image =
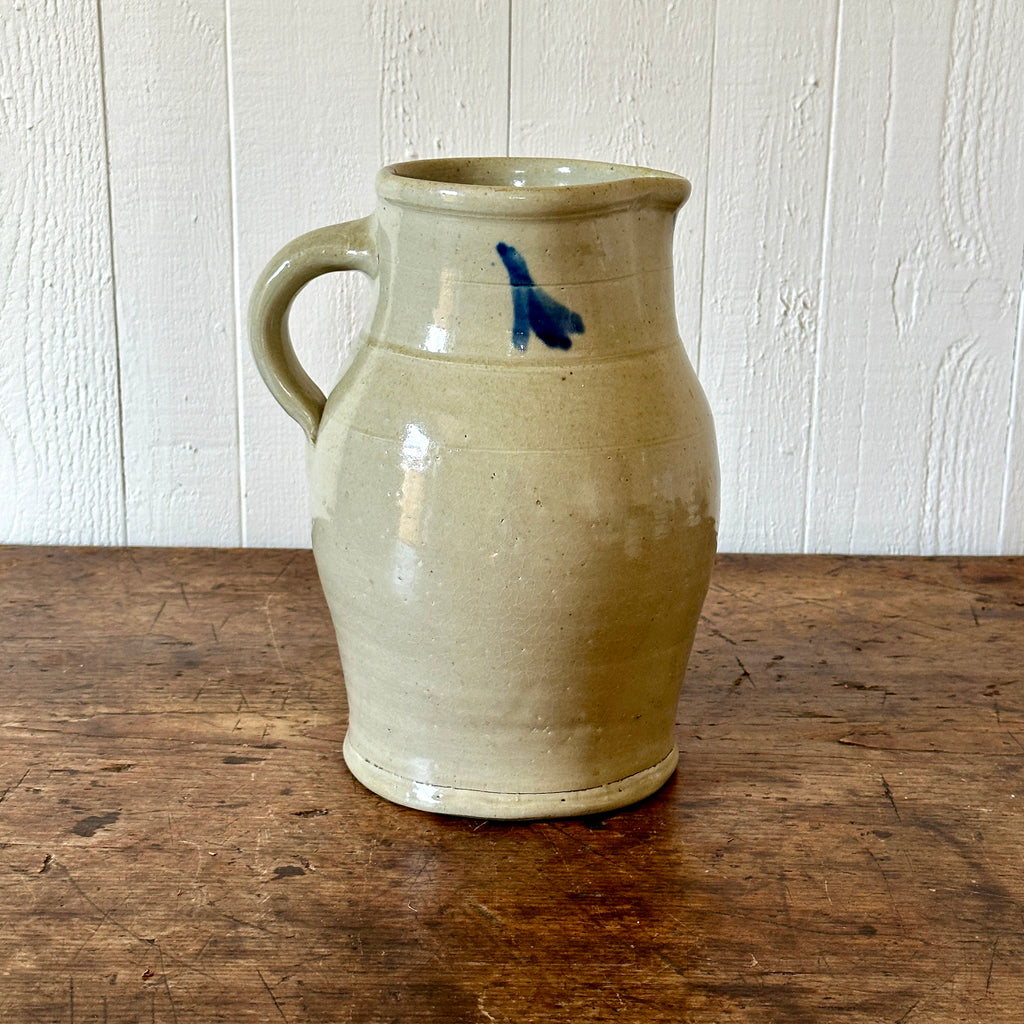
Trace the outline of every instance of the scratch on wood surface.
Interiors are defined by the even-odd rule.
[[[986,993],[990,991],[994,966],[999,939],[998,935],[993,943],[991,952],[986,981]]]
[[[80,944],[68,961],[69,966],[75,963],[82,952],[89,944],[97,933],[104,927],[111,915],[111,910],[107,908],[100,920]]]
[[[264,603],[263,608],[269,630],[271,642],[281,669],[285,671],[285,666],[273,623],[273,619],[270,606],[275,594],[268,594]]]
[[[272,581],[276,584],[293,564],[298,556],[299,552],[296,552],[287,560],[285,564],[276,575]]]
[[[9,795],[16,791],[23,783],[28,774],[31,769],[26,769],[18,781],[0,793],[0,805],[2,805]]]
[[[770,928],[776,928],[788,933],[798,935],[805,934],[835,937],[837,933],[834,927],[819,927],[809,924],[807,919],[803,919],[797,922],[787,921],[777,916],[772,917],[718,908],[708,908],[702,911],[710,916],[719,917],[729,922],[742,922],[746,925],[753,925]]]
[[[504,921],[492,910],[477,900],[470,898],[465,901],[471,909],[486,920],[492,925],[500,930],[500,932],[503,936],[507,935],[506,927]]]
[[[482,994],[477,999],[477,1007],[480,1013],[490,1021],[495,1021],[498,1019],[493,1016],[484,1008]]]
[[[672,971],[680,977],[684,979],[689,980],[691,976],[690,972],[684,967],[680,965],[667,956],[661,950],[654,950],[654,955],[660,960]]]
[[[549,826],[577,845],[581,851],[599,858],[608,861],[616,867],[624,870],[625,875],[630,878],[634,877],[618,858],[610,857],[594,846],[589,844],[570,832],[568,828],[556,822],[548,822]]]
[[[160,962],[161,974],[163,985],[169,1001],[173,1023],[177,1024],[178,1019],[174,999],[169,982],[164,961],[164,956],[160,944],[159,939],[154,939],[152,944],[156,948]]]
[[[53,858],[52,863],[58,875],[64,879],[85,903],[101,916],[101,923],[108,922],[119,931],[148,948],[152,948],[156,940],[147,938],[119,920],[114,913],[114,906],[104,909],[82,889],[77,880],[65,866]],[[167,959],[176,965],[213,981],[213,975],[201,969],[193,963],[168,954]],[[161,962],[164,954],[160,950]]]
[[[918,999],[893,1023],[896,1024],[905,1024],[911,1014],[916,1008],[922,1000]]]
[[[745,680],[750,683],[751,687],[756,688],[752,678],[741,659],[737,656],[735,656],[738,664],[741,670],[741,675],[733,681],[733,686],[740,686]]]
[[[710,591],[717,593],[725,594],[733,601],[740,601],[749,602],[750,598],[745,594],[741,594],[737,589],[728,587],[721,583],[717,578],[713,576],[710,585]]]
[[[149,627],[151,632],[157,622],[160,618],[166,606],[166,600],[161,603],[161,604],[154,617]]]
[[[210,901],[204,905],[204,910],[243,927],[249,929],[269,935],[283,936],[285,933],[274,930],[261,923],[247,920],[232,914],[220,908],[216,902]]]
[[[890,787],[883,774],[880,777],[882,784],[885,797],[891,806],[898,820],[901,820],[901,816],[895,801]]]
[[[706,628],[709,635],[723,640],[733,646],[737,646],[737,642],[713,626],[707,617],[702,615],[700,620]]]
[[[281,1019],[287,1022],[287,1018],[284,1013],[273,991],[259,969],[257,967],[256,973],[267,992]]]
[[[867,851],[882,878],[884,884],[889,898],[890,904],[899,924],[901,931],[905,931],[905,925],[897,904],[895,898],[889,879],[879,860],[869,848]]]

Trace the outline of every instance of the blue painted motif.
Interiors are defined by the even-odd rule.
[[[503,242],[498,242],[496,249],[508,273],[512,291],[514,319],[512,337],[513,345],[520,350],[526,350],[531,331],[547,345],[554,348],[569,349],[572,344],[570,335],[584,333],[584,324],[580,316],[555,300],[535,284],[530,274],[525,260],[515,248]]]

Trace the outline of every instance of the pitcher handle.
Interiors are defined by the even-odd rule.
[[[372,229],[372,216],[362,219],[313,230],[289,242],[269,262],[256,283],[249,306],[248,325],[251,349],[261,376],[274,397],[287,413],[301,425],[310,442],[315,442],[326,400],[322,391],[301,366],[291,343],[287,322],[290,306],[299,290],[317,276],[334,271],[357,270],[372,278],[377,276],[378,261]]]

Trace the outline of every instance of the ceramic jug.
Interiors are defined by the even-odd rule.
[[[350,714],[343,756],[354,775],[371,790],[401,805],[484,818],[536,818],[602,812],[637,801],[663,785],[678,760],[674,724],[681,683],[716,551],[718,464],[711,415],[678,333],[674,309],[672,243],[675,215],[691,190],[685,178],[653,170],[592,162],[484,158],[417,161],[385,167],[376,178],[376,212],[364,219],[313,231],[284,246],[259,278],[250,307],[250,336],[256,362],[272,394],[306,432],[314,555],[337,635]],[[375,308],[338,383],[327,400],[298,363],[287,332],[288,307],[298,290],[316,275],[356,269],[376,282]]]

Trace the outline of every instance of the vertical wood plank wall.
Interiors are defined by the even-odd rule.
[[[676,229],[677,301],[681,331],[716,414],[723,474],[721,545],[724,550],[928,553],[1024,553],[1024,83],[1017,56],[1024,44],[1024,6],[1017,0],[932,0],[928,4],[841,0],[580,0],[554,7],[545,0],[246,0],[13,0],[0,11],[0,543],[308,545],[302,432],[271,401],[248,358],[243,316],[254,277],[280,245],[303,231],[370,212],[375,169],[395,160],[466,153],[575,156],[647,164],[686,173],[695,188]],[[291,323],[302,360],[328,386],[369,303],[369,286],[354,274],[314,282],[297,300]]]

